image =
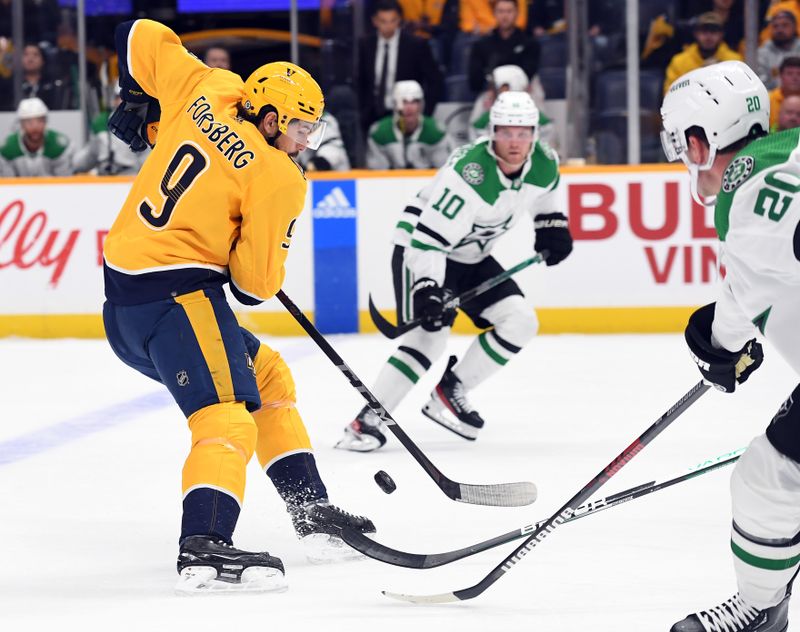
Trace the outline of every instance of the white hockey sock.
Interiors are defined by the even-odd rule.
[[[785,595],[785,589],[800,565],[800,546],[796,537],[800,529],[800,464],[778,452],[763,434],[754,439],[736,467],[731,478],[731,489],[733,504],[733,525],[731,533],[731,545],[740,594],[747,603],[758,608],[770,607],[780,602]]]
[[[479,335],[472,343],[463,357],[454,368],[453,371],[467,390],[474,388],[503,367],[516,352],[500,344],[496,335],[491,329]],[[514,347],[518,351],[520,347]]]
[[[375,396],[391,414],[419,380],[443,352],[450,329],[446,328],[436,332],[427,332],[419,328],[406,335],[403,342],[387,361],[379,373],[372,390]]]

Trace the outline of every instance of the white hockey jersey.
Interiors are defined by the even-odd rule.
[[[795,128],[759,139],[749,144],[736,155],[723,175],[722,188],[715,204],[715,227],[722,243],[721,261],[727,271],[717,301],[712,332],[714,340],[730,351],[738,351],[759,329],[799,374],[800,371],[800,210],[800,128]]]
[[[77,173],[89,171],[96,168],[99,175],[137,175],[151,150],[148,148],[142,152],[134,153],[126,143],[112,134],[108,130],[108,123],[109,113],[102,113],[95,117],[91,126],[91,135],[87,144],[75,152],[73,156],[73,171]]]
[[[443,130],[432,117],[423,116],[421,123],[411,135],[406,137],[400,129],[393,115],[388,115],[372,125],[369,131],[367,146],[367,165],[369,169],[428,169],[441,167],[455,146],[450,136]]]
[[[416,278],[429,277],[443,284],[447,258],[463,263],[477,263],[489,255],[497,239],[513,227],[521,215],[558,211],[556,197],[559,178],[557,155],[544,143],[539,141],[518,178],[510,179],[498,168],[497,160],[491,152],[489,139],[484,138],[455,150],[433,179],[403,211],[395,233],[394,243],[406,247],[405,262]]]
[[[67,176],[72,174],[72,163],[73,149],[67,136],[53,130],[47,129],[44,134],[44,141],[41,147],[35,152],[31,152],[23,142],[22,135],[18,132],[9,135],[0,148],[0,176],[11,177]]]

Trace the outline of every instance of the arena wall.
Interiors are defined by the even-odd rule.
[[[535,307],[544,333],[680,332],[692,308],[713,300],[718,271],[718,245],[713,226],[713,211],[694,204],[690,199],[688,175],[682,167],[656,165],[636,167],[563,167],[561,181],[561,206],[568,213],[576,247],[571,257],[556,267],[532,266],[515,277]],[[131,178],[86,176],[61,179],[0,179],[0,335],[47,337],[102,337],[102,241],[131,186]],[[286,293],[327,332],[375,331],[367,311],[369,293],[385,315],[393,317],[394,302],[389,265],[393,229],[401,209],[433,172],[354,172],[311,175],[306,208],[298,224],[287,263]],[[302,332],[274,298],[261,306],[239,310],[242,323],[261,333],[296,334]],[[501,239],[493,251],[499,260],[510,266],[532,255],[533,233],[528,217],[519,226]],[[456,329],[467,332],[471,325],[459,320]]]

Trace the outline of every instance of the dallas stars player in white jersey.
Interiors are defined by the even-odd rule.
[[[557,210],[556,191],[559,181],[557,156],[543,143],[537,142],[539,113],[529,93],[507,92],[499,96],[490,110],[490,136],[456,150],[430,183],[404,211],[397,226],[392,264],[399,322],[422,316],[423,326],[408,333],[380,373],[372,392],[389,411],[393,410],[444,351],[455,313],[442,309],[449,293],[458,294],[504,271],[490,254],[496,239],[512,228],[522,214],[531,213],[536,231],[535,250],[546,253],[546,265],[556,265],[573,250],[566,217]],[[478,336],[460,362],[452,355],[443,376],[422,411],[426,416],[466,439],[474,440],[485,422],[467,400],[466,393],[502,367],[535,335],[538,325],[534,312],[516,283],[509,279],[460,307],[478,326],[487,330]],[[366,406],[346,428],[344,437],[336,447],[358,451],[370,451],[385,445],[386,439],[379,418]]]
[[[689,72],[673,83],[662,105],[664,149],[670,160],[682,159],[691,172],[693,197],[702,203],[715,206],[715,223],[727,272],[715,301],[692,314],[685,335],[692,355],[705,379],[722,391],[731,392],[761,364],[764,354],[754,337],[758,329],[796,372],[800,373],[800,195],[800,128],[766,136],[769,123],[769,96],[762,82],[746,64],[730,61]],[[791,588],[800,560],[800,390],[798,386],[772,420],[765,432],[754,439],[733,472],[731,483],[733,518],[731,545],[739,592],[722,604],[691,615],[672,626],[672,632],[783,632],[788,629],[788,606]]]

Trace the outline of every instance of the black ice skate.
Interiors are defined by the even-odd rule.
[[[193,594],[207,592],[261,592],[285,590],[287,586],[284,577],[284,568],[280,559],[269,555],[267,552],[252,552],[240,550],[218,539],[208,536],[189,536],[181,544],[176,568],[181,576],[175,590],[182,594]]]
[[[349,527],[363,533],[375,533],[375,526],[368,518],[351,514],[331,504],[326,500],[320,500],[289,509],[295,530],[305,549],[307,558],[313,563],[326,563],[356,559],[364,559],[363,555],[345,543],[340,536],[343,527]]]
[[[364,406],[353,421],[345,427],[344,436],[334,447],[341,449],[363,452],[373,451],[383,446],[386,442],[386,438],[382,430],[382,422],[376,413],[371,410],[368,406]]]
[[[716,607],[690,615],[681,621],[673,625],[670,632],[786,632],[788,628],[788,607],[791,594],[787,590],[787,594],[781,602],[775,606],[761,610],[749,606],[743,602],[738,593],[731,598]]]
[[[476,440],[479,430],[484,426],[484,421],[478,412],[472,408],[466,397],[466,393],[462,383],[451,369],[457,362],[456,356],[451,356],[446,370],[439,383],[431,393],[431,398],[422,409],[422,413],[434,421],[462,437],[469,440]]]

